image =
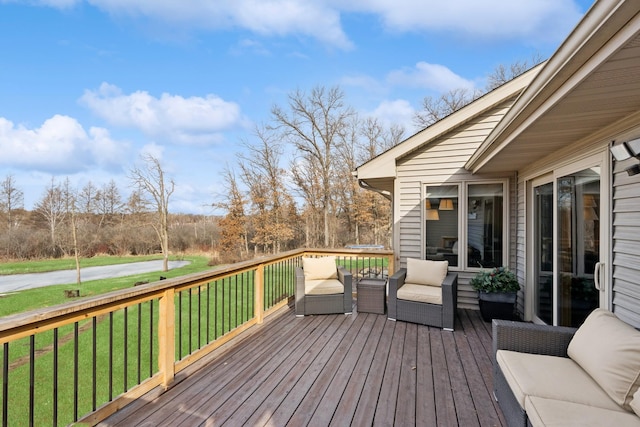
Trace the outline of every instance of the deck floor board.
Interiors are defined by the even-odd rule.
[[[483,321],[477,311],[459,310],[454,333],[431,327],[387,320],[386,316],[355,311],[352,316],[334,315],[295,317],[292,309],[283,309],[260,326],[251,329],[205,358],[198,367],[177,376],[178,383],[160,395],[149,393],[98,425],[210,426],[229,425],[273,426],[380,425],[505,426],[505,420],[492,396],[491,325]]]

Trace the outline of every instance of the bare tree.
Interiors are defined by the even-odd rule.
[[[172,179],[166,182],[164,171],[158,158],[150,154],[146,154],[141,156],[144,165],[140,166],[134,166],[129,172],[129,178],[132,183],[140,192],[143,197],[146,197],[147,201],[155,210],[155,220],[150,223],[158,236],[163,256],[163,271],[168,271],[169,243],[168,210],[170,197],[173,193],[176,185]]]
[[[414,116],[414,123],[419,128],[425,128],[460,109],[479,97],[482,93],[476,90],[472,90],[465,88],[453,89],[437,97],[427,96],[423,100],[422,110],[417,112]]]
[[[293,230],[292,225],[288,220],[288,206],[287,193],[284,181],[286,174],[280,165],[283,150],[278,138],[271,128],[264,127],[257,127],[254,132],[257,140],[255,144],[244,143],[248,154],[238,154],[239,163],[242,173],[242,181],[247,185],[256,217],[254,223],[255,234],[252,240],[257,245],[263,245],[265,253],[269,246],[274,253],[279,252],[285,244],[293,239]]]
[[[485,89],[487,92],[492,90],[517,77],[536,65],[542,62],[543,58],[539,54],[535,54],[528,60],[518,60],[507,66],[503,64],[498,65],[487,78],[487,85]]]
[[[348,122],[355,114],[353,110],[344,104],[344,94],[340,88],[336,87],[328,89],[320,86],[315,88],[309,93],[298,90],[289,95],[289,112],[278,106],[272,107],[272,115],[276,124],[275,128],[281,131],[284,138],[292,144],[299,152],[299,163],[305,163],[303,167],[315,170],[314,175],[319,179],[320,189],[319,193],[321,205],[323,211],[324,243],[325,248],[329,246],[332,235],[330,228],[331,215],[336,213],[331,211],[333,191],[334,163],[335,148],[344,137]]]
[[[41,215],[48,225],[52,254],[55,256],[60,249],[57,239],[58,226],[62,223],[66,215],[66,208],[63,191],[60,185],[56,184],[53,176],[50,184],[47,188],[42,198],[36,205],[35,210]]]
[[[0,212],[6,216],[6,223],[9,230],[10,230],[16,227],[18,223],[18,219],[15,214],[18,209],[22,210],[24,207],[24,193],[16,185],[15,178],[11,175],[7,175],[4,180],[0,184]]]
[[[541,62],[543,62],[539,54],[534,54],[530,60],[522,60],[516,61],[508,66],[501,64],[496,67],[487,77],[487,83],[485,89],[475,89],[461,88],[453,89],[437,97],[428,96],[423,99],[422,110],[415,113],[413,121],[417,128],[421,129],[429,126],[447,116],[457,111],[486,93],[493,90],[520,75]]]

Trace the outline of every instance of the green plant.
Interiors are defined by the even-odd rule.
[[[502,292],[517,292],[520,288],[517,278],[514,273],[504,267],[496,267],[490,270],[480,272],[475,277],[471,279],[470,284],[474,290],[481,292],[493,293]]]

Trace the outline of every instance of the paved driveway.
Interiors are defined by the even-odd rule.
[[[8,275],[0,276],[0,293],[4,293],[39,287],[61,284],[76,284],[76,270],[63,270],[53,272],[28,274]],[[81,269],[81,278],[83,282],[93,280],[126,276],[157,271],[162,272],[162,260],[149,261],[105,266],[87,267]],[[169,269],[173,269],[181,267],[190,263],[190,261],[169,261]]]

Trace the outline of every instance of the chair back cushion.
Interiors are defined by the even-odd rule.
[[[447,274],[448,266],[448,261],[418,260],[420,259],[407,258],[407,272],[405,282],[408,283],[433,286],[441,286]]]
[[[306,257],[302,257],[302,265],[305,278],[305,281],[310,280],[338,279],[336,261],[335,256],[327,256],[325,257],[314,258]]]
[[[633,397],[640,386],[640,331],[620,320],[612,313],[604,309],[596,309],[587,318],[577,331],[568,346],[568,355],[586,371],[613,400],[628,411],[634,410],[630,404]]]

